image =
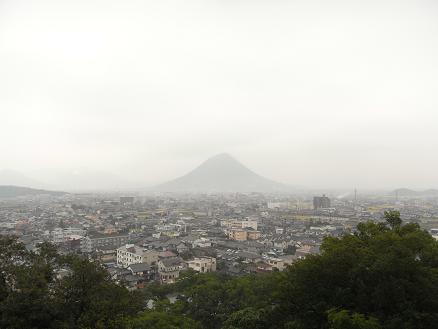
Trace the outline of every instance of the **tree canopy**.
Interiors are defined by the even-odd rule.
[[[433,328],[438,322],[438,244],[430,235],[415,224],[401,225],[400,214],[396,212],[386,212],[385,217],[388,224],[368,222],[359,224],[356,233],[338,238],[326,238],[321,249],[321,255],[311,256],[297,263],[288,270],[281,285],[282,297],[276,312],[297,328],[325,328],[340,326],[341,321],[369,322],[368,326],[379,326],[386,329],[417,328]]]
[[[37,252],[27,251],[22,244],[12,237],[1,237],[0,242],[0,327],[11,329],[66,328],[119,328],[126,317],[133,315],[142,310],[143,302],[138,293],[131,293],[123,287],[116,285],[110,278],[108,274],[100,264],[75,256],[62,256],[58,254],[53,246],[45,243],[41,245]]]

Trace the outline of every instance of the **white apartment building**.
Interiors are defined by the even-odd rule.
[[[68,228],[61,229],[63,228],[57,228],[50,232],[50,238],[53,243],[62,243],[66,241],[70,236],[83,236],[86,234],[86,230],[85,230],[81,228],[68,227]]]
[[[133,244],[127,244],[117,249],[117,265],[121,267],[127,267],[132,264],[145,263],[151,265],[157,263],[159,258],[159,253],[151,250],[144,250],[144,248],[137,246]]]
[[[133,244],[125,244],[127,245],[121,247],[117,249],[117,264],[118,266],[127,267],[132,264],[143,263],[143,248],[136,246]]]
[[[216,270],[216,258],[210,257],[202,257],[198,258],[194,258],[193,260],[187,261],[187,266],[197,272],[204,273],[211,272],[215,272]]]
[[[225,220],[221,220],[221,226],[226,228],[229,229],[240,229],[251,228],[256,231],[257,231],[258,225],[257,221],[248,219],[242,220],[229,219]]]

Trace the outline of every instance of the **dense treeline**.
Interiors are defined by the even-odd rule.
[[[129,316],[135,315],[142,307],[142,300],[138,293],[130,293],[124,288],[113,283],[108,276],[105,270],[97,263],[91,262],[84,258],[59,256],[52,245],[46,244],[41,245],[38,253],[30,252],[14,239],[7,237],[0,239],[0,328],[22,329],[33,328],[120,328],[122,322]],[[61,269],[69,269],[69,275],[62,275]]]
[[[33,328],[109,328],[132,329],[184,328],[241,329],[281,328],[287,329],[407,329],[438,328],[438,243],[416,224],[402,224],[398,212],[387,212],[386,223],[359,223],[356,233],[338,238],[326,238],[321,249],[322,253],[298,262],[284,272],[233,278],[213,273],[200,275],[187,271],[178,283],[166,286],[152,285],[140,292],[130,292],[112,282],[103,268],[97,263],[76,257],[59,256],[51,245],[43,244],[38,253],[27,252],[22,244],[11,238],[0,238],[0,328],[22,329]],[[145,310],[146,301],[154,299],[154,310]],[[166,297],[170,293],[179,297],[173,305]],[[59,276],[59,269],[69,269],[69,275]]]

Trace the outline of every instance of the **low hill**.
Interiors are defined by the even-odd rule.
[[[17,171],[8,169],[4,169],[0,170],[0,186],[32,186],[36,188],[45,188],[46,186],[40,182]]]
[[[55,191],[50,191],[39,189],[35,189],[27,187],[16,186],[10,185],[0,185],[0,198],[11,198],[24,196],[35,195],[45,195],[60,196],[66,194],[65,192]]]
[[[400,197],[433,197],[438,196],[438,190],[434,189],[430,189],[421,191],[417,191],[405,188],[401,188],[393,191],[392,194],[396,195]]]

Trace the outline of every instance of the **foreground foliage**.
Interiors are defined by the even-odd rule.
[[[59,256],[51,245],[43,244],[38,253],[26,251],[22,244],[11,238],[0,238],[0,328],[22,329],[55,328],[174,329],[178,328],[247,329],[279,328],[288,329],[416,329],[436,328],[438,321],[438,243],[416,224],[402,225],[398,212],[387,212],[386,223],[362,223],[358,225],[356,233],[338,238],[326,238],[321,248],[321,255],[311,256],[296,263],[284,272],[234,278],[214,273],[200,275],[189,271],[182,275],[181,280],[173,285],[161,286],[152,284],[141,292],[132,293],[112,282],[103,268],[97,263],[78,257]],[[146,301],[153,299],[154,310],[145,310]],[[68,275],[59,277],[59,269],[69,269]],[[167,298],[169,294],[177,297],[177,301],[171,304]]]
[[[283,295],[277,311],[285,317],[292,328],[326,328],[330,325],[335,328],[343,328],[342,323],[348,320],[352,323],[348,328],[385,328],[389,329],[412,328],[434,328],[438,322],[438,244],[429,234],[421,230],[417,224],[401,225],[398,212],[389,212],[385,214],[389,224],[361,223],[355,235],[347,235],[341,238],[327,238],[322,247],[322,255],[310,257],[298,263],[287,272],[285,279],[281,284]],[[352,325],[359,322],[368,324]],[[334,310],[341,311],[334,314]]]
[[[22,244],[18,243],[15,239],[7,237],[0,239],[0,327],[13,329],[42,328],[119,328],[126,317],[135,314],[142,309],[142,300],[138,294],[131,293],[111,281],[106,271],[97,263],[78,257],[64,257],[57,254],[53,246],[43,243],[37,253],[27,251]]]

